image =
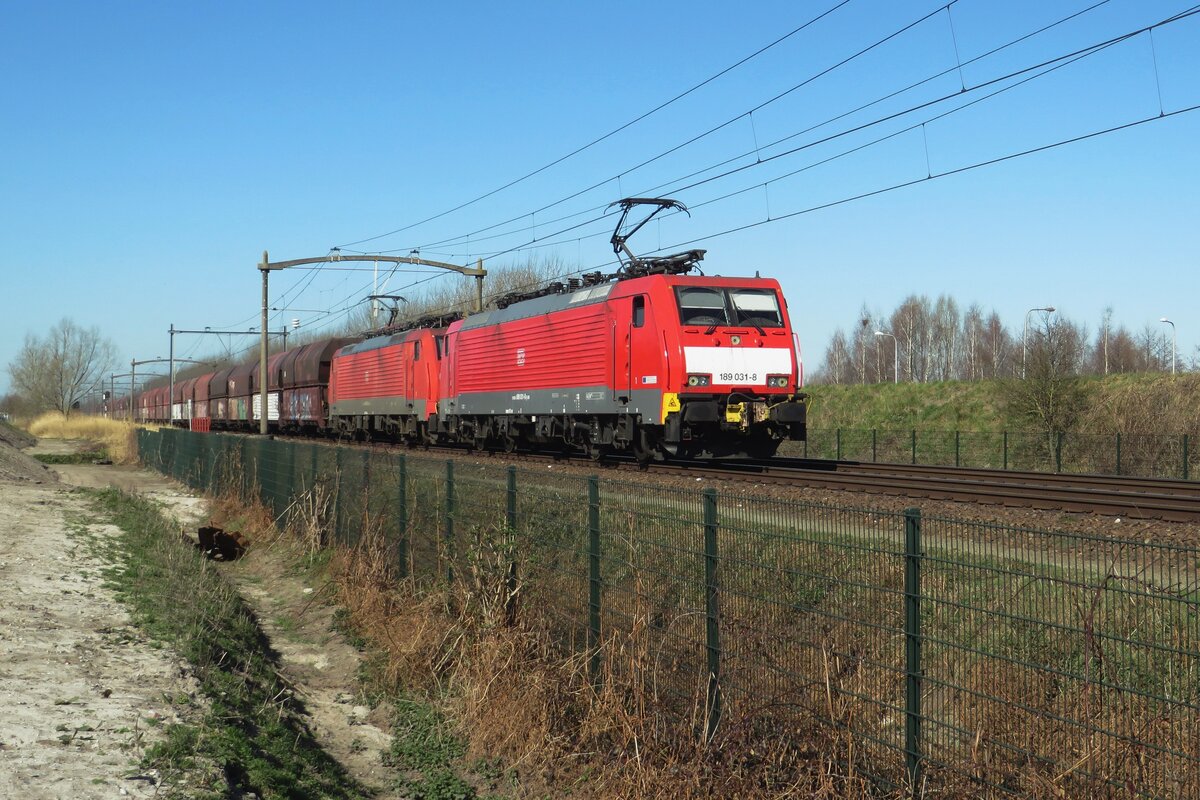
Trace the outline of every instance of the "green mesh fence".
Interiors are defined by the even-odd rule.
[[[1001,527],[962,520],[797,502],[737,491],[694,490],[568,474],[554,467],[519,469],[481,458],[449,460],[429,453],[164,430],[137,434],[142,462],[198,489],[260,500],[283,524],[316,526],[347,547],[381,536],[398,577],[431,591],[462,585],[467,596],[540,633],[565,655],[582,655],[593,682],[609,681],[658,724],[713,741],[766,742],[778,752],[816,747],[886,791],[918,785],[952,796],[1031,795],[1195,798],[1200,784],[1200,549],[1165,544]]]

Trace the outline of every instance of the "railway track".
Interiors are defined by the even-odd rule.
[[[1189,481],[1094,475],[1077,475],[929,466],[793,459],[763,460],[655,465],[655,469],[776,484],[975,503],[1181,522],[1200,521],[1200,484]]]
[[[829,460],[779,458],[761,460],[739,459],[654,463],[642,468],[631,458],[608,457],[602,465],[616,470],[675,475],[784,486],[795,486],[944,501],[967,502],[988,505],[1181,522],[1200,522],[1200,482],[1168,479],[1082,474],[1064,474]],[[511,453],[491,452],[496,457],[517,461],[568,462],[580,465],[597,463],[585,456],[518,451]],[[478,453],[457,448],[446,448],[447,453]],[[380,447],[379,443],[359,446]]]

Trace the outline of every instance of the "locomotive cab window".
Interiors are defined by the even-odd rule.
[[[421,342],[417,340],[413,342],[413,361],[420,360],[421,356]]]
[[[784,326],[775,291],[763,289],[730,289],[729,294],[738,324],[752,324],[764,328],[776,328]]]
[[[708,287],[678,287],[677,292],[681,323],[685,325],[712,326],[729,324],[725,294],[721,289]]]
[[[643,327],[645,323],[645,296],[635,296],[632,301],[632,323],[634,327],[639,328]]]

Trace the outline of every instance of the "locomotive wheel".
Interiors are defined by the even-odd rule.
[[[748,442],[745,448],[746,455],[753,459],[766,460],[774,457],[782,441],[780,440],[768,437],[755,437]]]
[[[633,442],[633,450],[635,458],[639,465],[644,467],[654,460],[657,454],[655,447],[651,445],[646,430],[639,430],[636,435]]]

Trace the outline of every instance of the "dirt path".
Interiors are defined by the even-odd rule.
[[[195,686],[180,662],[168,652],[153,648],[135,627],[100,575],[104,565],[87,540],[115,536],[116,528],[85,522],[94,516],[85,499],[63,485],[0,484],[0,515],[7,527],[0,539],[0,719],[0,796],[28,798],[154,797],[157,776],[139,774],[136,763],[163,723],[176,720],[172,699],[194,696]]]
[[[258,611],[260,624],[286,666],[288,677],[296,684],[311,721],[312,730],[326,751],[346,767],[350,774],[382,797],[387,797],[388,770],[383,766],[382,756],[390,748],[391,738],[385,731],[388,721],[383,707],[374,710],[356,691],[354,685],[361,661],[360,655],[334,628],[334,609],[324,601],[325,587],[308,585],[283,565],[297,561],[289,543],[279,542],[252,550],[229,571],[244,598]]]
[[[208,517],[207,503],[158,474],[136,468],[92,465],[55,465],[63,483],[35,485],[0,481],[0,518],[9,522],[0,542],[0,744],[0,797],[45,798],[154,797],[157,775],[139,775],[136,763],[163,723],[176,719],[170,699],[196,694],[185,665],[168,652],[149,646],[100,577],[104,565],[86,539],[116,535],[114,527],[85,522],[95,515],[73,487],[116,487],[153,498],[190,529]],[[311,717],[312,727],[322,745],[360,781],[383,792],[386,777],[380,756],[391,740],[355,693],[359,653],[331,628],[332,610],[314,599],[314,590],[284,568],[280,549],[252,547],[249,556],[226,570],[258,615]],[[45,440],[26,452],[73,453],[82,443]]]

